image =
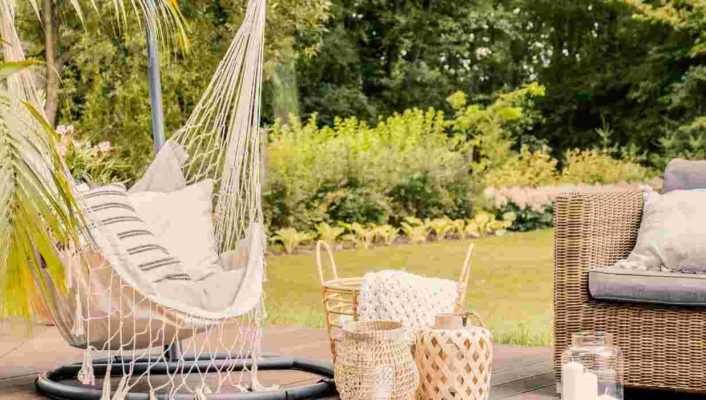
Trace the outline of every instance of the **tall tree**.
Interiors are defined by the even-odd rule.
[[[319,54],[310,60],[300,60],[297,70],[302,113],[317,113],[322,124],[332,124],[335,116],[355,115],[370,121],[410,107],[448,107],[444,99],[453,91],[462,90],[475,102],[482,102],[499,89],[537,80],[546,87],[546,96],[537,103],[543,117],[523,142],[550,145],[558,157],[571,147],[591,147],[609,133],[608,141],[635,156],[645,152],[658,155],[649,162],[660,165],[669,147],[706,148],[696,132],[706,126],[706,122],[695,117],[706,114],[703,89],[706,85],[706,69],[702,68],[706,38],[703,22],[703,0],[693,0],[654,2],[631,0],[476,0],[462,2],[443,0],[335,0]]]
[[[502,88],[516,86],[530,79],[531,71],[522,68],[522,64],[511,62],[522,43],[521,26],[513,7],[514,1],[479,0],[465,1],[440,0],[436,1],[420,0],[385,1],[373,0],[336,0],[333,5],[331,18],[319,55],[310,60],[302,60],[298,69],[303,112],[318,113],[322,122],[331,123],[334,116],[356,115],[370,119],[409,107],[429,107],[447,108],[446,97],[458,89],[476,95],[488,95]]]
[[[45,97],[44,112],[49,123],[55,126],[60,99],[60,85],[63,68],[69,57],[69,53],[63,51],[61,30],[61,26],[65,19],[72,18],[66,14],[70,11],[75,18],[83,22],[84,18],[84,13],[78,1],[72,0],[66,2],[54,0],[29,0],[26,4],[25,10],[31,8],[40,19],[46,68],[45,75]],[[177,43],[182,46],[186,45],[186,38],[180,10],[176,4],[168,0],[149,1],[145,0],[132,1],[127,7],[122,0],[112,2],[94,2],[93,7],[105,9],[115,15],[115,23],[127,25],[128,9],[133,9],[139,21],[138,25],[153,32],[161,38],[168,44]],[[109,3],[109,7],[102,7],[105,3]]]
[[[706,73],[706,2],[702,0],[669,0],[654,4],[638,0],[623,0],[634,8],[634,18],[657,28],[669,28],[668,37],[679,39],[655,43],[652,52],[659,55],[673,66],[668,71],[675,79],[670,82],[661,98],[666,107],[670,130],[657,139],[665,155],[660,158],[661,164],[674,157],[696,158],[701,159],[706,158]]]

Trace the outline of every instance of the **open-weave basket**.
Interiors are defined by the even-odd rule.
[[[322,293],[327,332],[329,337],[332,355],[335,362],[337,352],[336,347],[342,336],[342,328],[346,323],[358,320],[358,312],[359,298],[363,277],[339,278],[337,267],[333,253],[327,242],[319,241],[316,246],[316,260]],[[471,259],[473,248],[473,242],[468,247],[458,282],[458,298],[456,302],[456,312],[460,312],[464,309],[463,304],[465,300],[470,273]],[[324,269],[322,257],[323,249],[325,249],[331,267],[331,277],[327,279],[324,274]]]
[[[438,315],[436,325],[419,333],[416,338],[415,357],[421,380],[417,396],[419,400],[485,400],[489,399],[493,351],[492,336],[476,313],[460,313]]]
[[[366,321],[364,322],[351,322],[345,325],[342,338],[338,348],[338,355],[335,365],[335,377],[337,389],[342,400],[413,400],[419,383],[419,377],[415,363],[409,348],[408,332],[399,322],[389,321]]]

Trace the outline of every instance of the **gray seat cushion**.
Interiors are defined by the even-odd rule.
[[[687,306],[706,306],[706,275],[679,273],[629,270],[614,268],[603,268],[589,271],[589,292],[594,299],[605,300]]]
[[[691,161],[680,159],[675,159],[670,161],[665,170],[664,177],[663,192],[667,193],[671,191],[678,190],[706,189],[706,161]]]

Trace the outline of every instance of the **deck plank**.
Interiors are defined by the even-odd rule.
[[[34,400],[42,398],[34,392],[33,380],[39,372],[81,359],[81,351],[68,346],[54,328],[38,327],[31,336],[24,334],[16,335],[0,329],[0,399]],[[543,400],[556,399],[554,377],[552,372],[551,349],[514,346],[495,346],[491,400]],[[327,336],[324,330],[289,326],[267,328],[264,335],[263,348],[268,352],[317,360],[330,360],[330,354]],[[266,371],[262,376],[263,383],[270,384],[277,383],[284,386],[290,386],[315,381],[316,377],[298,372],[275,373]],[[671,393],[628,392],[627,400],[637,399],[644,400],[689,400],[706,399],[704,396],[686,395]]]

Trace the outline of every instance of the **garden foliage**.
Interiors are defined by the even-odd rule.
[[[450,117],[437,110],[411,109],[383,120],[373,127],[356,118],[336,119],[332,127],[318,127],[315,117],[303,124],[293,116],[287,124],[276,122],[269,135],[265,200],[265,216],[272,231],[289,226],[301,231],[318,231],[321,239],[331,243],[337,239],[365,249],[377,242],[392,243],[400,232],[409,242],[420,243],[432,238],[439,239],[502,233],[507,229],[523,231],[551,226],[553,213],[551,202],[561,190],[592,185],[606,185],[624,182],[646,182],[653,173],[635,161],[629,150],[611,144],[610,130],[606,129],[599,134],[605,139],[593,149],[567,151],[561,160],[554,158],[546,146],[532,147],[519,144],[537,118],[534,102],[544,94],[544,87],[533,83],[512,91],[499,94],[487,104],[469,104],[465,95],[459,91],[447,99],[454,111]]]
[[[537,120],[534,103],[545,94],[543,86],[533,83],[512,91],[501,93],[485,104],[469,104],[466,96],[459,91],[448,98],[452,114],[432,109],[411,109],[381,120],[374,126],[356,118],[336,119],[334,125],[319,127],[315,116],[303,124],[293,114],[286,123],[278,121],[269,129],[265,164],[264,213],[273,241],[288,253],[317,237],[331,244],[341,241],[365,248],[377,243],[393,244],[401,233],[408,241],[419,243],[427,240],[501,233],[508,229],[521,231],[552,226],[551,202],[562,185],[644,182],[652,175],[651,171],[637,163],[630,150],[612,145],[609,129],[599,132],[604,139],[595,149],[567,151],[562,159],[555,159],[547,147],[520,144]],[[101,183],[127,176],[126,167],[115,160],[109,143],[94,145],[75,139],[70,132],[62,138],[71,170],[85,180]],[[502,201],[490,193],[521,193],[532,188],[541,188],[526,201],[520,196],[501,196]]]
[[[337,119],[332,127],[318,127],[315,117],[303,124],[293,117],[288,124],[275,123],[269,135],[266,188],[266,219],[272,227],[292,226],[300,229],[312,229],[321,222],[329,223],[390,224],[398,226],[409,216],[422,219],[444,217],[459,220],[473,215],[473,197],[485,174],[518,157],[512,148],[515,141],[512,130],[528,120],[531,99],[542,95],[542,86],[531,84],[514,91],[501,94],[490,105],[467,104],[463,93],[458,93],[448,98],[455,110],[455,116],[448,120],[442,111],[411,109],[379,121],[377,125],[371,126],[357,118]]]
[[[308,229],[322,222],[377,223],[398,222],[406,216],[432,217],[449,214],[466,216],[470,214],[470,203],[463,198],[470,190],[466,160],[460,148],[464,142],[447,136],[444,129],[445,121],[442,113],[434,111],[410,110],[402,114],[395,115],[372,127],[354,118],[336,121],[333,127],[317,128],[315,118],[302,125],[294,118],[286,125],[278,123],[272,128],[267,155],[266,217],[271,226],[294,226],[300,229]]]
[[[552,157],[561,159],[570,148],[591,148],[600,138],[596,130],[606,122],[615,130],[614,142],[647,155],[639,163],[662,168],[671,157],[706,158],[706,133],[704,31],[705,21],[702,1],[582,0],[563,2],[552,0],[390,1],[354,0],[284,0],[269,3],[263,118],[270,125],[276,117],[299,110],[305,121],[316,112],[319,125],[333,126],[334,119],[354,116],[374,127],[380,118],[414,108],[455,111],[445,98],[461,88],[472,104],[487,104],[495,93],[538,80],[547,90],[535,108],[536,118],[526,118],[532,129],[518,140],[534,153],[546,144]],[[114,155],[128,168],[120,173],[133,180],[150,160],[152,151],[143,33],[135,23],[123,28],[117,40],[114,20],[104,18],[110,9],[86,10],[83,24],[68,3],[57,4],[57,74],[60,80],[58,123],[75,125],[81,139],[112,142]],[[192,45],[188,53],[163,51],[162,76],[167,129],[169,133],[183,124],[243,17],[244,0],[199,1],[180,3]],[[28,54],[40,57],[45,53],[45,34],[28,2],[18,2],[18,27]]]

